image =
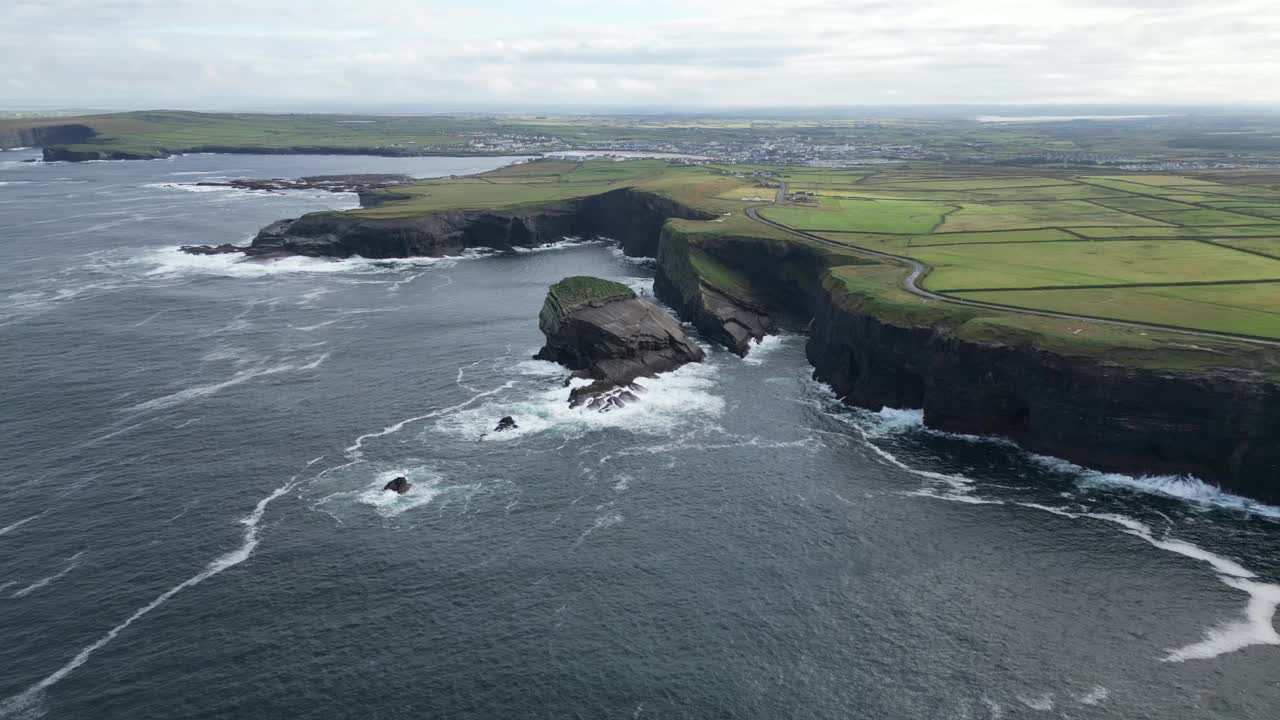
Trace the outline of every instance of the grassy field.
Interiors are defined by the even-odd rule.
[[[930,232],[942,222],[947,213],[956,210],[955,206],[927,201],[909,201],[862,199],[841,199],[823,198],[817,208],[800,206],[769,208],[761,212],[768,219],[788,226],[812,230],[910,234]]]
[[[605,161],[579,162],[544,160],[536,162],[512,165],[492,172],[461,179],[442,178],[386,190],[382,193],[397,200],[352,213],[369,217],[409,217],[425,213],[461,209],[510,208],[592,195],[625,188],[635,188],[656,193],[721,216],[719,224],[742,222],[741,208],[760,203],[740,199],[757,195],[773,198],[773,190],[759,186],[756,181],[719,173],[695,166],[677,166],[661,160]]]
[[[963,297],[1005,305],[1040,308],[1121,320],[1131,320],[1182,327],[1280,338],[1280,283],[1254,285],[1148,288],[990,292],[963,293]]]
[[[269,150],[299,147],[340,149],[378,149],[389,153],[418,154],[439,147],[462,151],[470,132],[489,128],[491,124],[467,118],[447,116],[425,116],[405,117],[295,114],[225,114],[164,111],[146,111],[93,116],[57,118],[37,123],[21,120],[0,120],[0,135],[7,129],[32,125],[80,123],[92,127],[98,134],[88,142],[70,147],[74,149],[119,151],[140,154],[186,151],[209,146],[220,146]]]
[[[592,195],[625,188],[648,191],[714,214],[714,221],[679,221],[680,230],[692,238],[737,235],[806,242],[775,227],[752,221],[743,209],[757,205],[764,217],[783,225],[808,231],[852,249],[865,248],[916,259],[931,267],[922,284],[935,292],[1004,305],[1280,339],[1274,306],[1280,306],[1280,223],[1230,208],[1163,194],[1182,188],[1210,188],[1215,198],[1226,197],[1221,188],[1252,192],[1268,188],[1248,185],[1249,175],[1235,170],[1228,185],[1208,172],[1192,177],[1162,175],[1078,176],[1051,169],[1042,177],[977,170],[955,172],[936,164],[844,171],[754,167],[775,173],[768,181],[746,176],[741,168],[674,165],[662,160],[576,162],[543,160],[465,178],[431,180],[386,190],[387,202],[351,213],[367,217],[391,218],[462,209],[511,208]],[[819,203],[773,204],[775,189],[764,185],[782,175],[841,181],[841,197],[821,197]],[[707,281],[741,292],[743,279],[719,265],[700,268]],[[1248,200],[1248,212],[1280,211],[1280,201]],[[1022,327],[1018,332],[1053,333],[1056,326],[1043,318],[1036,327]],[[1098,183],[1151,189],[1152,195],[1099,187]],[[853,262],[814,242],[835,266]],[[988,317],[983,328],[1008,328],[1018,324],[995,323]],[[900,277],[900,268],[887,268],[880,277]],[[1018,193],[1034,193],[1036,198],[1010,199]]]
[[[761,214],[783,225],[816,233],[832,241],[918,259],[931,267],[923,286],[936,292],[1010,306],[1280,339],[1280,198],[1275,171],[1204,171],[1191,175],[1152,174],[1086,175],[1046,168],[1043,175],[987,176],[982,169],[953,171],[951,178],[940,167],[879,168],[835,190],[806,185],[821,196],[818,208],[799,203],[766,208]]]

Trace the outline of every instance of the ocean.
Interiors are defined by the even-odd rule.
[[[606,414],[568,408],[564,368],[530,358],[542,343],[536,318],[548,285],[569,274],[598,274],[651,294],[653,264],[624,257],[606,241],[565,242],[527,252],[399,261],[288,259],[265,263],[179,254],[178,244],[243,243],[266,223],[312,211],[356,207],[355,196],[306,191],[271,193],[194,186],[199,180],[370,172],[439,176],[492,169],[513,159],[194,155],[149,162],[27,163],[35,151],[0,152],[0,640],[0,718],[1115,718],[1273,718],[1280,703],[1280,509],[1227,495],[1192,478],[1137,478],[1096,472],[990,439],[929,432],[918,409],[849,409],[811,376],[801,335],[768,337],[743,359],[708,344],[708,361],[647,381],[643,402]],[[404,497],[380,491],[397,474],[415,483]],[[515,416],[517,431],[492,433],[503,415]]]

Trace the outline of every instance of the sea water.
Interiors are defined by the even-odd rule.
[[[26,163],[28,151],[0,154],[0,424],[0,717],[99,718],[1010,718],[1272,718],[1280,704],[1280,642],[1273,617],[1280,598],[1280,510],[1229,495],[1194,479],[1121,477],[1026,453],[1006,441],[929,432],[916,409],[853,410],[812,379],[800,335],[766,338],[741,359],[709,344],[707,361],[646,381],[642,401],[606,415],[568,407],[564,368],[530,358],[541,343],[536,317],[548,285],[569,274],[598,274],[651,292],[653,264],[623,257],[608,242],[564,242],[530,253],[389,261],[296,258],[263,263],[179,254],[178,244],[244,243],[263,224],[309,211],[355,207],[352,195],[198,188],[200,179],[380,172],[447,176],[497,167],[508,159],[192,156],[150,162]],[[398,474],[415,483],[403,497],[380,489]],[[492,432],[503,415],[516,417],[517,431]]]

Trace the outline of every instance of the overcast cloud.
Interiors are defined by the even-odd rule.
[[[1280,102],[1280,1],[1264,0],[476,0],[469,2],[426,0],[101,0],[8,0],[0,18],[0,95],[8,108],[64,106],[227,108],[399,106],[445,109],[537,105],[725,107],[965,103],[1119,103]]]

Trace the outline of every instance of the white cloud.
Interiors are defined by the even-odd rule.
[[[492,104],[730,106],[1025,102],[1280,102],[1280,4],[1270,0],[613,0],[607,4],[582,0],[476,0],[470,3],[410,0],[312,0],[306,3],[265,0],[18,0],[0,30],[0,66],[6,67],[7,105],[269,107],[303,103],[337,108],[370,105],[457,109]]]

